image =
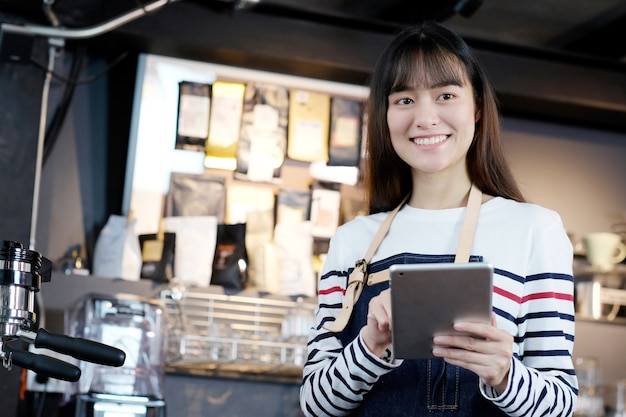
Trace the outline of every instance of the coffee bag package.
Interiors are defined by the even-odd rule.
[[[166,198],[165,207],[165,216],[213,216],[217,218],[219,222],[223,222],[225,214],[226,194],[225,179],[221,177],[204,174],[193,174],[173,172],[170,177],[170,187]]]
[[[331,101],[331,114],[329,144],[329,154],[328,165],[335,166],[358,166],[360,158],[361,150],[362,116],[362,103],[358,101],[339,97],[333,97]]]
[[[273,182],[280,178],[281,170],[285,157],[287,140],[287,132],[289,105],[289,92],[287,88],[269,84],[257,83],[248,83],[246,87],[240,137],[237,152],[237,166],[235,174],[237,178],[260,182]]]
[[[176,140],[175,145],[176,149],[204,152],[209,129],[209,120],[211,100],[211,85],[209,84],[185,81],[180,81],[179,86],[178,111],[177,120]]]
[[[311,216],[312,231],[312,235],[317,238],[331,238],[339,225],[340,214],[341,194],[339,184],[332,183],[316,182],[312,188]]]
[[[244,289],[248,282],[248,257],[246,245],[246,223],[238,223],[236,224],[219,224],[217,230],[217,235],[215,253],[212,264],[211,285],[218,285],[226,288],[238,290]]]
[[[236,156],[240,133],[245,84],[232,82],[216,81],[212,87],[212,101],[208,137],[206,145],[205,167],[210,168],[224,169],[234,171],[236,167]]]
[[[290,159],[306,162],[321,161],[328,161],[328,142],[330,107],[330,98],[328,94],[297,89],[292,89],[290,92],[287,155]]]
[[[216,247],[218,222],[215,216],[173,216],[175,217],[164,217],[163,226],[165,233],[172,233],[176,235],[176,247],[174,259],[174,278],[186,285],[202,287],[206,287],[211,283],[212,265]]]
[[[298,223],[310,219],[311,195],[311,191],[296,190],[281,188],[278,193],[276,203],[276,223]]]
[[[173,278],[174,271],[175,241],[176,235],[173,233],[165,233],[162,229],[157,233],[139,235],[142,257],[141,278],[166,282]]]

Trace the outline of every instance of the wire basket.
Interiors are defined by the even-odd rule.
[[[252,374],[300,378],[306,357],[306,346],[308,330],[312,326],[315,303],[300,297],[295,300],[285,296],[273,296],[261,297],[258,293],[245,291],[234,295],[225,294],[222,287],[211,286],[207,288],[194,288],[190,290],[174,286],[160,292],[160,297],[168,309],[169,321],[169,332],[166,362],[168,368],[205,373],[230,374]]]

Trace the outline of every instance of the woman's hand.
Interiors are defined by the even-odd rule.
[[[462,332],[468,335],[442,336],[434,336],[434,346],[433,352],[434,356],[443,358],[446,362],[472,371],[477,374],[484,383],[493,387],[500,394],[507,388],[509,370],[511,365],[513,338],[510,334],[497,328],[495,313],[492,313],[491,324],[464,322],[459,322],[454,325],[455,330]]]
[[[386,350],[391,344],[391,311],[390,290],[388,289],[383,291],[377,296],[371,299],[368,307],[367,324],[363,327],[361,336],[368,349],[377,356],[381,357]]]

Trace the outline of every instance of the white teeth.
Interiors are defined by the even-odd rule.
[[[413,142],[418,145],[430,145],[442,142],[447,139],[447,135],[439,135],[441,136],[437,136],[428,138],[419,138],[413,139]]]

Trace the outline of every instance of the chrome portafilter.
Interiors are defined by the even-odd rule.
[[[20,243],[11,241],[0,241],[0,299],[2,303],[0,307],[0,332],[3,342],[17,336],[19,329],[29,329],[36,324],[35,302],[35,295],[40,289],[42,281],[50,281],[51,269],[50,261],[42,257],[40,253],[24,248]],[[41,266],[44,261],[46,265]]]
[[[37,348],[43,348],[71,356],[78,359],[110,366],[123,366],[126,356],[124,351],[99,342],[50,333],[41,327],[36,331],[35,295],[40,289],[42,283],[51,281],[52,263],[38,252],[24,248],[20,243],[12,241],[0,241],[0,358],[4,367],[10,369],[13,364],[33,371],[44,376],[75,382],[80,378],[81,371],[77,366],[46,355],[30,353],[10,346],[11,342],[18,339],[31,343]]]

